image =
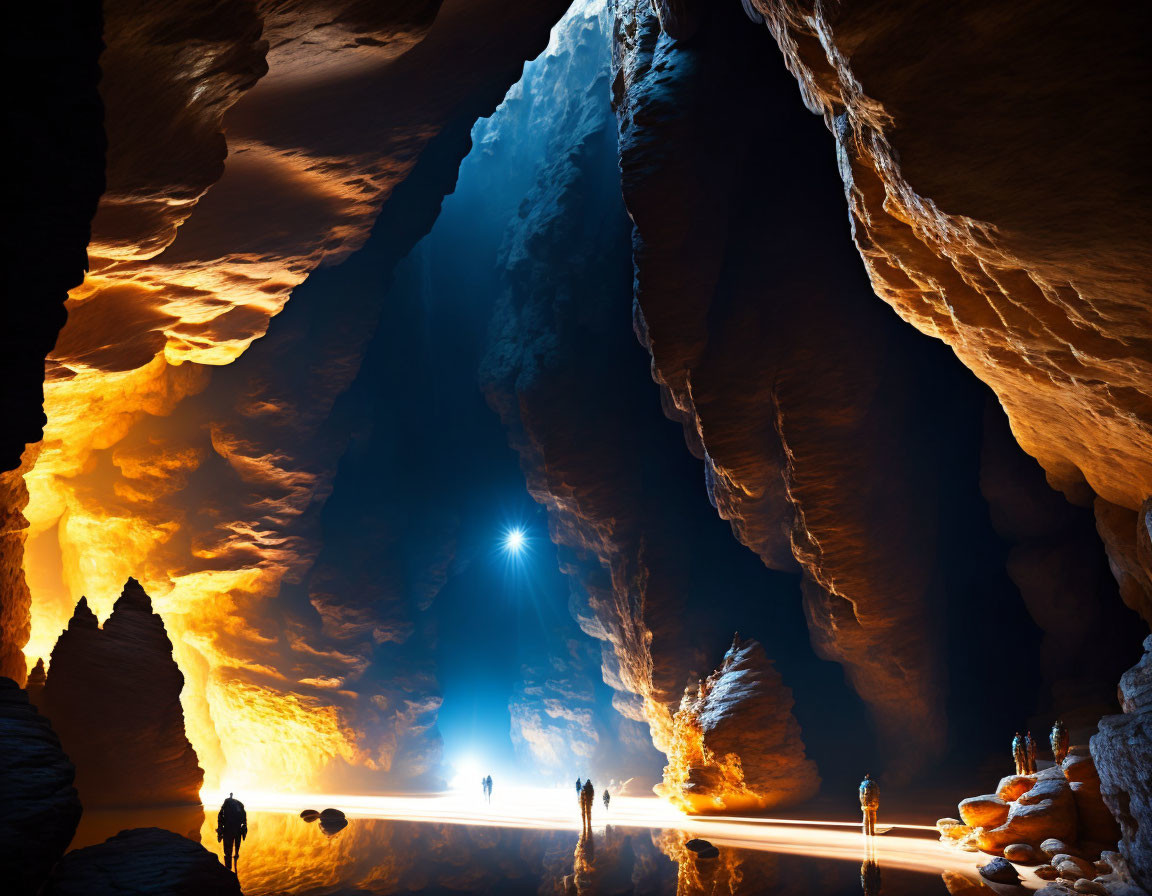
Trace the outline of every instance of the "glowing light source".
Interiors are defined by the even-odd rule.
[[[522,552],[526,545],[526,537],[524,531],[520,528],[516,527],[508,530],[504,539],[504,547],[505,551],[511,554],[518,554]]]

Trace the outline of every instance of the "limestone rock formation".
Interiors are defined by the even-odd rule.
[[[74,850],[58,863],[43,891],[43,896],[122,896],[126,893],[163,893],[169,896],[241,896],[242,892],[237,876],[223,866],[217,857],[201,845],[172,832],[156,828],[138,828],[123,831],[101,844]]]
[[[1124,858],[1135,882],[1152,891],[1152,776],[1149,772],[1152,767],[1152,635],[1145,640],[1145,653],[1140,662],[1122,677],[1119,689],[1123,714],[1110,716],[1101,720],[1098,732],[1091,738],[1090,747],[1099,777],[1103,799],[1119,824],[1123,835],[1118,850]]]
[[[87,808],[171,804],[198,804],[204,775],[186,735],[180,697],[185,680],[173,658],[171,644],[160,616],[153,612],[150,599],[136,580],[130,578],[102,629],[83,598],[77,605],[73,618],[53,649],[46,683],[41,696],[41,711],[48,716],[77,769],[76,783],[84,804]]]
[[[4,868],[3,883],[6,891],[22,895],[35,893],[53,865],[63,854],[74,834],[81,815],[81,805],[73,785],[74,769],[48,722],[11,679],[0,677],[0,867]]]
[[[940,754],[947,731],[943,579],[935,563],[940,550],[941,480],[956,475],[951,454],[967,412],[963,392],[950,385],[950,358],[934,354],[875,299],[843,228],[834,224],[843,207],[830,138],[825,159],[812,149],[825,139],[798,101],[769,41],[731,5],[696,4],[710,19],[691,41],[677,42],[663,32],[647,0],[618,4],[614,85],[624,197],[634,224],[635,329],[649,352],[666,412],[682,423],[689,446],[704,461],[710,498],[738,537],[773,568],[804,573],[804,600],[813,646],[821,657],[843,663],[848,678],[872,712],[891,774],[908,777]]]
[[[1103,520],[1117,507],[1132,515],[1152,493],[1152,329],[1148,325],[1152,223],[1145,141],[1130,112],[1149,104],[1149,82],[1144,69],[1149,10],[1146,4],[1127,4],[1106,16],[1073,1],[1005,6],[992,0],[955,6],[940,14],[927,2],[812,4],[796,0],[747,0],[744,7],[770,28],[809,108],[821,114],[835,138],[855,239],[877,293],[914,327],[950,345],[962,361],[995,391],[1023,448],[1040,461],[1052,483],[1083,504],[1098,496],[1097,513]],[[1146,585],[1125,590],[1128,602],[1152,622],[1152,594]],[[1133,556],[1134,528],[1125,527],[1108,546],[1113,559]]]
[[[673,720],[673,737],[663,781],[656,789],[658,793],[691,813],[725,812],[736,813],[798,804],[815,795],[821,782],[814,763],[806,758],[800,728],[792,714],[792,695],[757,642],[736,637],[719,668],[694,688],[689,687]]]

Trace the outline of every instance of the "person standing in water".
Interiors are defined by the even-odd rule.
[[[231,870],[238,859],[239,846],[242,840],[247,836],[246,812],[242,803],[234,797],[233,793],[229,793],[228,797],[223,802],[218,814],[218,823],[217,830],[218,840],[223,843],[225,859],[225,866]]]
[[[581,794],[581,799],[580,803],[581,807],[582,818],[585,829],[590,830],[592,810],[596,795],[594,786],[590,779],[584,783]]]
[[[875,834],[879,794],[876,784],[867,773],[859,788],[859,797],[863,815],[863,834],[869,838]]]

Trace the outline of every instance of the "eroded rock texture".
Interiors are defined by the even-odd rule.
[[[801,572],[812,643],[821,657],[838,661],[872,712],[892,770],[907,776],[940,754],[946,738],[942,585],[936,563],[942,502],[940,487],[967,413],[940,375],[948,369],[874,297],[838,218],[843,201],[831,167],[833,144],[814,132],[762,33],[728,7],[713,7],[706,27],[691,41],[679,45],[662,32],[647,3],[623,3],[618,14],[614,86],[625,200],[634,224],[636,324],[670,415],[682,422],[689,445],[705,462],[711,499],[738,537],[773,568]]]
[[[81,805],[73,785],[74,767],[61,748],[59,740],[46,719],[30,704],[27,696],[10,678],[0,678],[0,867],[4,868],[4,887],[19,895],[36,893],[53,865],[63,854],[74,834],[81,815]]]
[[[1152,775],[1148,774],[1152,766],[1152,635],[1145,640],[1145,654],[1139,663],[1122,676],[1119,691],[1123,714],[1105,717],[1101,720],[1098,733],[1091,738],[1091,751],[1099,776],[1103,798],[1120,826],[1123,835],[1119,847],[1135,881],[1152,891]]]
[[[689,686],[673,719],[674,734],[667,768],[657,792],[692,814],[712,812],[738,813],[798,804],[815,795],[821,783],[815,764],[806,758],[800,728],[792,714],[792,695],[757,641],[741,640],[737,636],[719,668],[694,688]]]
[[[1105,15],[1077,3],[969,4],[944,11],[924,2],[815,4],[785,0],[746,0],[745,9],[768,25],[810,108],[822,115],[835,140],[855,238],[876,292],[910,324],[950,345],[960,359],[998,394],[1019,444],[1040,462],[1052,483],[1081,503],[1097,498],[1097,512],[1114,565],[1125,565],[1135,554],[1131,516],[1152,493],[1152,329],[1149,325],[1150,212],[1146,138],[1130,112],[1149,103],[1143,35],[1148,31],[1148,6],[1130,3]],[[1152,596],[1147,580],[1124,587],[1125,601],[1152,622]],[[1125,518],[1115,529],[1107,521],[1116,507]]]
[[[217,857],[201,845],[169,831],[156,828],[137,828],[123,831],[101,844],[71,851],[56,867],[43,892],[44,896],[121,896],[126,893],[148,893],[161,892],[175,896],[242,896],[238,877],[223,866]]]
[[[77,768],[76,784],[87,808],[198,803],[204,775],[186,735],[180,697],[185,680],[173,658],[171,644],[160,616],[153,612],[150,599],[136,580],[130,578],[103,628],[82,598],[67,629],[62,633],[52,653],[46,684],[40,697],[40,707],[59,734],[61,742]]]

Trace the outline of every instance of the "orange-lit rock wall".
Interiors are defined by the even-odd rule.
[[[771,30],[809,108],[821,115],[835,138],[853,233],[876,293],[917,329],[949,344],[963,363],[996,392],[1022,448],[1041,462],[1050,482],[1079,504],[1092,501],[1127,603],[1152,623],[1152,593],[1147,576],[1133,572],[1137,529],[1134,513],[1152,493],[1152,301],[1149,290],[1152,249],[1146,138],[1131,112],[1150,100],[1143,36],[1149,25],[1147,6],[1129,3],[1106,14],[1073,2],[1005,4],[983,2],[944,9],[928,2],[813,4],[784,0],[747,0],[744,7]]]
[[[315,444],[338,395],[355,374],[365,339],[375,325],[389,265],[426,230],[467,146],[470,123],[498,103],[526,60],[540,51],[563,4],[419,4],[364,9],[355,4],[306,8],[224,2],[209,9],[116,3],[106,7],[103,97],[108,137],[108,185],[93,224],[89,275],[68,299],[69,318],[48,361],[45,437],[26,476],[29,526],[21,570],[21,533],[5,526],[3,580],[15,583],[3,619],[6,651],[23,648],[29,663],[47,655],[81,593],[103,619],[127,576],[139,576],[169,628],[187,684],[184,696],[189,733],[213,781],[220,779],[230,758],[242,777],[262,768],[282,782],[303,785],[329,763],[382,764],[375,747],[362,750],[348,728],[349,679],[363,669],[364,642],[349,650],[325,634],[314,607],[308,627],[284,626],[272,607],[284,584],[299,580],[315,556],[315,524],[339,456],[340,437]],[[395,238],[379,269],[374,304],[357,295],[352,313],[316,341],[298,379],[284,378],[276,358],[295,351],[319,308],[290,321],[242,373],[231,370],[315,267],[338,263],[365,242],[382,206],[389,208],[433,144],[429,174],[384,225]],[[418,731],[428,706],[422,697],[400,712]],[[32,590],[31,633],[24,624],[23,576]],[[15,481],[7,507],[14,515],[22,499]]]

